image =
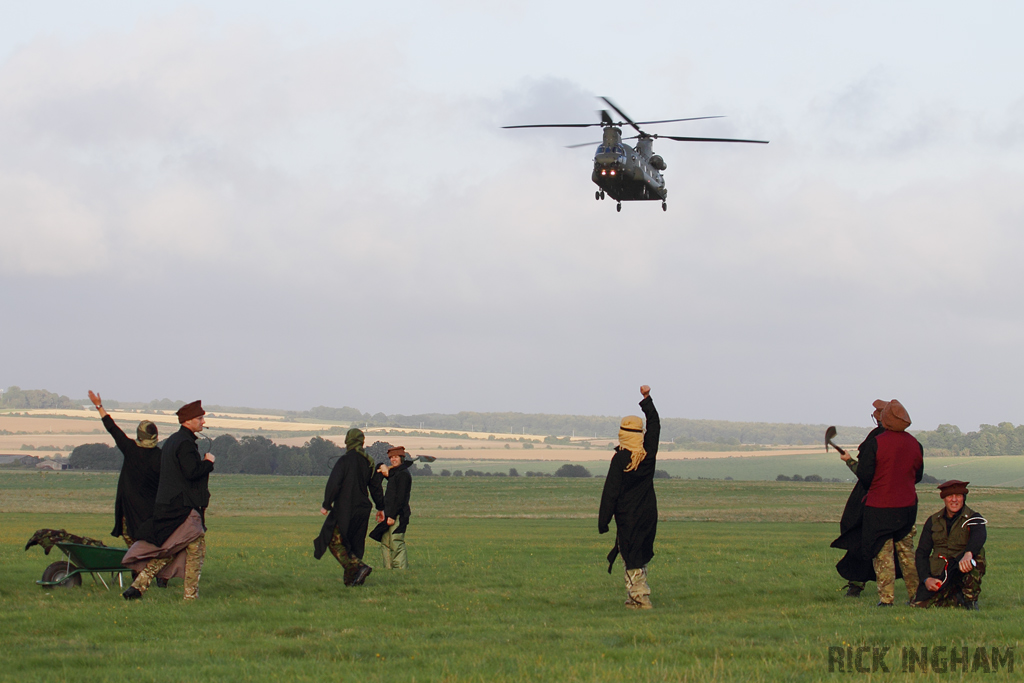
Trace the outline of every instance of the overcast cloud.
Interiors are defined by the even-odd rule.
[[[0,321],[0,384],[49,389],[80,398],[89,387],[121,400],[200,397],[211,403],[303,409],[320,404],[394,413],[471,410],[609,414],[633,412],[639,383],[650,383],[664,416],[866,425],[872,399],[899,397],[920,427],[1024,421],[1020,256],[1024,223],[1024,83],[1018,73],[1024,50],[1014,32],[1024,12],[1010,3],[959,3],[791,2],[768,11],[761,3],[653,3],[625,14],[621,4],[517,3],[494,10],[457,2],[394,4],[386,11],[311,3],[287,9],[250,4],[98,3],[86,17],[74,2],[59,12],[19,8],[0,36]],[[501,124],[596,121],[597,95],[609,95],[636,119],[727,114],[726,119],[661,126],[659,133],[770,138],[770,146],[655,143],[668,164],[669,206],[593,201],[591,150],[563,146],[600,139],[600,130],[503,131]]]

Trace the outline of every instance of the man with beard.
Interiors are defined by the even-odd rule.
[[[836,568],[840,575],[848,580],[846,597],[859,597],[867,582],[875,580],[875,573],[871,562],[862,556],[860,545],[862,530],[861,526],[864,506],[863,500],[867,489],[858,479],[848,499],[841,518],[840,527],[841,534],[830,546],[847,550],[846,555],[837,563]],[[885,431],[881,424],[881,411],[887,402],[877,399],[873,404],[872,420],[877,425],[867,436],[858,448],[858,452],[869,450],[876,437]],[[846,452],[840,456],[853,473],[857,474],[859,463]]]
[[[650,396],[650,386],[644,385],[639,388],[644,399],[639,404],[647,419],[647,428],[645,433],[642,418],[630,415],[621,420],[619,432],[619,444],[612,458],[604,486],[599,513],[598,528],[601,535],[609,531],[609,523],[613,517],[617,525],[616,544],[608,556],[610,574],[617,555],[621,554],[625,565],[626,607],[632,609],[651,609],[650,590],[647,580],[647,565],[654,555],[653,546],[656,534],[658,511],[653,481],[660,434],[660,419]]]
[[[198,451],[196,434],[204,429],[205,413],[199,400],[182,406],[177,412],[181,428],[164,443],[161,464],[161,475],[152,518],[145,523],[139,533],[145,543],[135,543],[122,561],[128,567],[143,566],[134,582],[122,595],[128,600],[141,598],[155,576],[175,559],[179,565],[183,554],[184,566],[180,573],[176,567],[174,575],[181,573],[184,579],[184,599],[191,602],[197,598],[201,570],[205,557],[205,510],[209,503],[208,477],[214,466],[215,457],[211,452],[202,457]]]
[[[103,407],[100,396],[89,389],[88,396],[100,414],[104,426],[113,438],[117,447],[123,455],[123,461],[118,481],[115,503],[115,525],[110,535],[122,537],[129,548],[138,536],[138,530],[152,515],[159,482],[161,450],[157,445],[158,435],[157,425],[145,419],[138,424],[136,440],[129,439]]]
[[[910,416],[900,402],[894,399],[881,408],[881,423],[885,431],[864,444],[864,449],[860,451],[857,478],[867,489],[864,502],[861,542],[862,557],[871,559],[877,582],[880,607],[892,606],[894,602],[895,558],[899,562],[910,600],[914,601],[918,585],[913,546],[917,508],[916,484],[923,477],[923,448],[916,438],[905,431],[911,424]]]
[[[914,604],[919,607],[942,606],[960,606],[977,611],[982,579],[986,570],[984,544],[987,539],[986,519],[965,505],[968,481],[950,480],[938,485],[944,508],[928,518],[924,526],[916,553],[916,564],[920,583]]]
[[[376,466],[372,458],[364,451],[364,435],[361,430],[353,428],[348,431],[345,439],[346,451],[335,464],[326,486],[321,514],[327,517],[318,536],[314,541],[314,557],[319,560],[328,549],[344,569],[344,582],[346,586],[362,585],[373,569],[363,562],[369,517],[372,509],[368,495],[372,496],[377,509],[383,510],[383,495],[380,475],[375,475]]]

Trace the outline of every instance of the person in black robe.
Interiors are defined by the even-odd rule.
[[[181,407],[177,412],[180,429],[166,440],[162,449],[161,474],[152,517],[139,530],[140,538],[160,548],[180,529],[192,528],[193,524],[190,520],[194,513],[201,520],[196,526],[202,533],[191,533],[185,549],[184,600],[189,601],[197,599],[199,578],[205,558],[205,511],[210,499],[208,484],[209,474],[213,470],[215,457],[211,452],[201,457],[197,445],[197,433],[204,429],[206,414],[198,400]],[[174,557],[162,557],[152,560],[123,594],[126,599],[140,598],[156,575]]]
[[[408,569],[405,535],[411,514],[410,502],[412,481],[411,474],[407,471],[412,464],[412,460],[405,460],[406,450],[402,445],[388,449],[390,466],[381,465],[378,471],[389,481],[384,496],[384,510],[378,514],[378,525],[369,533],[370,538],[380,543],[382,552],[382,566],[386,569]]]
[[[846,504],[840,522],[840,536],[832,542],[830,547],[842,549],[847,551],[836,565],[837,572],[848,581],[846,597],[859,597],[868,581],[875,581],[876,577],[872,562],[864,556],[861,550],[862,524],[865,497],[867,493],[867,488],[858,478]],[[877,436],[885,431],[880,422],[882,408],[886,403],[877,399],[873,404],[872,418],[876,426],[858,447],[858,453],[876,449],[874,442]],[[858,463],[847,454],[842,459],[856,476]]]
[[[649,597],[650,589],[647,580],[647,565],[654,555],[653,546],[656,534],[658,511],[653,481],[660,435],[660,420],[650,395],[650,387],[645,385],[640,388],[643,399],[639,404],[647,420],[646,433],[643,428],[643,421],[637,416],[629,416],[620,421],[619,444],[612,458],[605,482],[599,512],[598,529],[601,535],[609,531],[609,523],[614,517],[616,524],[616,544],[608,556],[610,574],[616,557],[621,554],[625,565],[626,607],[633,609],[649,609],[653,607]]]
[[[345,439],[346,451],[336,462],[327,483],[320,514],[327,516],[320,533],[314,540],[314,557],[319,560],[328,549],[344,569],[344,582],[346,586],[362,585],[373,569],[363,562],[369,517],[373,509],[369,499],[371,495],[378,510],[383,511],[382,475],[374,472],[376,465],[363,449],[364,433],[357,429],[349,429]]]
[[[111,535],[122,537],[128,547],[134,543],[140,528],[152,515],[159,481],[161,450],[157,444],[158,434],[157,425],[145,419],[138,424],[136,440],[130,439],[117,425],[104,408],[100,396],[90,390],[88,396],[99,412],[104,426],[114,439],[116,446],[124,457],[118,481],[115,502],[115,522]]]

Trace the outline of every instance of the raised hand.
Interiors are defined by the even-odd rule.
[[[649,397],[651,389],[649,385],[643,385],[640,387],[640,391],[642,395],[645,399]]]
[[[102,404],[101,398],[99,394],[95,393],[91,390],[88,391],[88,396],[91,401],[98,409]]]

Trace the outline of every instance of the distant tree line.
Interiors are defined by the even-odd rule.
[[[984,424],[980,425],[979,431],[964,433],[955,425],[942,424],[934,431],[914,433],[926,450],[926,455],[937,456],[985,456],[1024,455],[1024,424],[1015,427],[1011,422],[1003,422],[995,426]]]
[[[60,409],[77,408],[78,404],[73,401],[68,397],[44,390],[23,390],[16,386],[12,386],[0,393],[0,409]]]

